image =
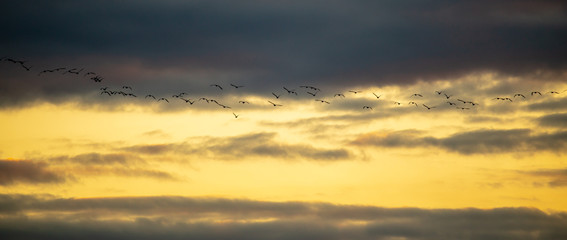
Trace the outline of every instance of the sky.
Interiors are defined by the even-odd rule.
[[[53,1],[2,1],[0,11],[0,233],[2,239],[382,239],[567,239],[567,119],[567,4],[563,1],[451,1],[437,0],[415,1],[257,1],[199,0]]]

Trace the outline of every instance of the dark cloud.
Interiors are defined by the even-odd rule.
[[[0,185],[10,185],[22,182],[25,183],[35,184],[48,183],[59,183],[65,181],[65,177],[55,172],[51,171],[46,163],[37,162],[26,160],[20,160],[16,161],[12,160],[0,160]]]
[[[97,153],[86,153],[73,156],[61,156],[49,158],[49,163],[68,163],[84,165],[112,165],[116,164],[123,165],[127,165],[136,163],[141,162],[145,162],[137,156],[128,154],[118,153],[103,154]]]
[[[508,130],[478,130],[458,133],[445,137],[440,138],[424,136],[418,132],[409,130],[385,133],[372,133],[360,135],[350,143],[350,144],[361,146],[396,147],[416,148],[423,147],[438,147],[450,151],[468,155],[471,154],[489,154],[518,152],[551,151],[561,154],[567,147],[567,132],[559,132],[535,134],[529,129],[512,129]]]
[[[291,1],[282,4],[253,0],[235,2],[231,1],[116,1],[48,2],[27,0],[5,3],[0,11],[0,26],[4,31],[0,49],[6,56],[28,60],[34,71],[55,66],[84,67],[106,76],[104,84],[110,83],[118,87],[126,83],[135,83],[140,95],[150,90],[157,95],[173,94],[176,89],[197,89],[201,92],[212,93],[207,84],[238,82],[249,86],[243,92],[260,94],[289,85],[312,83],[335,89],[355,85],[364,86],[380,84],[405,84],[421,80],[453,77],[480,71],[491,71],[514,75],[530,74],[539,70],[557,72],[565,70],[567,48],[563,44],[567,34],[566,4],[561,1],[480,1],[470,3],[439,0],[400,2],[339,1],[313,2]],[[6,69],[12,67],[24,71],[18,65],[2,66],[2,106],[29,103],[39,99],[55,102],[79,98],[99,87],[67,84],[71,79],[37,77],[37,72],[23,76]]]
[[[9,238],[31,238],[52,239],[71,238],[122,239],[126,238],[147,239],[163,238],[172,239],[182,238],[201,239],[384,239],[395,238],[418,239],[561,239],[567,236],[567,232],[564,227],[567,222],[567,213],[547,213],[530,208],[458,209],[383,208],[379,207],[352,205],[336,205],[325,203],[291,202],[268,202],[248,200],[213,198],[161,197],[90,198],[76,199],[57,198],[52,196],[16,195],[0,195],[0,213],[3,217],[0,223],[0,232]]]
[[[307,144],[290,144],[278,141],[275,133],[255,133],[222,138],[211,137],[194,139],[186,142],[180,143],[145,145],[137,145],[118,149],[134,153],[149,154],[163,154],[172,153],[183,154],[189,156],[205,156],[211,158],[222,160],[235,160],[253,158],[270,158],[290,160],[301,159],[305,159],[319,161],[327,161],[346,160],[353,155],[348,150],[343,148],[331,149],[318,148]]]
[[[567,113],[560,113],[556,114],[552,114],[543,116],[538,119],[540,125],[543,126],[554,127],[563,128],[567,128]]]

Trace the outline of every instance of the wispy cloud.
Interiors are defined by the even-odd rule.
[[[466,155],[473,154],[492,154],[518,152],[551,151],[561,153],[567,148],[567,132],[557,132],[537,134],[528,129],[492,130],[481,129],[472,131],[456,133],[446,137],[442,137],[422,136],[419,132],[410,130],[404,131],[397,131],[386,133],[372,133],[360,135],[350,143],[353,145],[362,146],[393,147],[419,148],[426,147],[436,147],[450,151]]]

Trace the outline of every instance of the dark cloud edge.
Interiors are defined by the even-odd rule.
[[[233,239],[384,239],[397,237],[411,239],[562,239],[567,236],[567,212],[544,212],[538,209],[525,207],[481,209],[475,208],[446,209],[390,208],[360,205],[345,205],[317,202],[274,202],[223,198],[166,196],[144,197],[64,198],[48,195],[32,195],[0,194],[0,234],[9,239],[27,238],[48,239],[66,238],[99,239],[103,237],[107,239],[153,239],[163,237],[170,239],[221,239],[229,237]]]

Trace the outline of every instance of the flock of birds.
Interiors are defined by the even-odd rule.
[[[299,96],[300,92],[310,95],[314,100],[323,104],[331,104],[330,94],[327,99],[320,97],[322,90],[317,87],[306,85],[298,86],[304,91],[299,91],[283,86],[284,93],[271,92],[272,100],[266,100],[268,104],[274,107],[281,107],[285,105],[278,103],[283,94],[294,96]],[[192,105],[199,102],[213,103],[224,109],[231,109],[233,108],[214,99],[205,97],[195,98],[189,98],[189,94],[185,92],[181,92],[170,97],[159,97],[152,94],[147,94],[142,97],[159,102],[170,103],[170,99],[177,99]],[[96,83],[100,83],[105,79],[94,71],[87,71],[83,68],[78,68],[56,67],[58,68],[44,69],[40,70],[37,75],[58,73],[63,74],[71,74],[78,75],[91,80]],[[443,98],[445,104],[460,110],[469,110],[479,105],[479,103],[473,101],[457,98],[444,91],[439,90],[434,92],[439,98]],[[112,90],[108,87],[103,87],[99,88],[101,95],[131,97],[139,97],[133,91],[132,86],[122,86],[117,90]],[[563,90],[562,92],[556,91],[541,92],[539,91],[532,91],[528,94],[516,93],[510,97],[496,97],[491,100],[513,102],[519,98],[524,99],[528,97],[541,96],[544,94],[561,94],[567,91]],[[418,101],[424,97],[421,93],[414,93],[408,97],[412,100],[405,104],[400,101],[391,101],[395,105],[399,106],[406,105],[413,105],[416,107],[422,107],[427,110],[432,110],[439,106],[431,106]],[[9,62],[18,65],[26,71],[31,72],[32,66],[27,65],[27,61],[17,60],[13,58],[3,57],[0,62]],[[223,92],[227,88],[217,84],[210,84],[209,86]],[[332,99],[342,98],[346,98],[345,93],[334,93]],[[363,91],[359,90],[349,90],[347,94],[360,95]],[[243,88],[244,86],[230,83],[229,87],[235,89]],[[373,110],[373,107],[368,105],[362,105],[361,110]],[[378,100],[383,96],[372,92],[373,96]],[[245,100],[240,100],[237,104],[251,104]],[[238,119],[239,115],[233,112],[233,116]]]

